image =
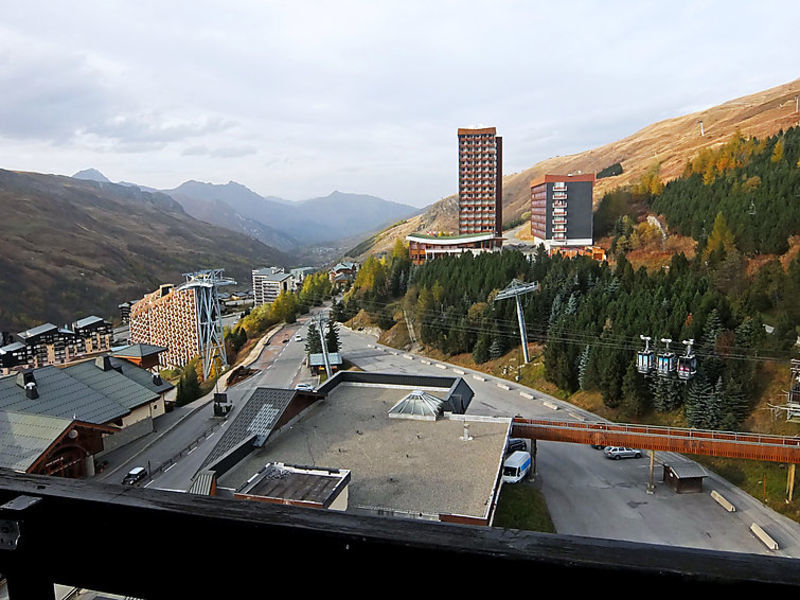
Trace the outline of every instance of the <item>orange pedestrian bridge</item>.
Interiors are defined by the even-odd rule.
[[[763,434],[615,423],[564,421],[515,417],[512,423],[512,435],[516,437],[547,441],[553,441],[610,446],[621,446],[661,451],[796,464],[800,463],[800,437],[793,437]]]

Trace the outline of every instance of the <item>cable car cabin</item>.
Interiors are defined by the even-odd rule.
[[[659,354],[657,358],[657,371],[659,376],[666,377],[675,372],[677,364],[676,358],[674,354],[670,352],[671,353]]]
[[[655,367],[655,356],[653,351],[639,351],[637,354],[637,369],[640,374],[649,374]]]
[[[678,357],[677,366],[677,374],[680,379],[685,380],[691,379],[696,374],[697,368],[697,358],[693,355],[688,356],[682,356]]]

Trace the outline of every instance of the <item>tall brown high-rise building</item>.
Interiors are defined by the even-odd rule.
[[[459,235],[491,232],[498,236],[502,235],[502,138],[496,135],[496,127],[474,129],[458,128],[459,148]]]

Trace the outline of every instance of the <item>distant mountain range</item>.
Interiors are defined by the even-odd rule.
[[[118,303],[138,297],[162,283],[182,281],[182,273],[210,267],[223,267],[227,275],[246,285],[250,279],[252,267],[267,265],[295,265],[292,257],[245,235],[198,220],[188,214],[178,202],[166,194],[146,192],[137,187],[110,183],[98,172],[84,172],[77,178],[0,170],[0,212],[3,216],[0,244],[0,331],[14,331],[45,321],[61,324],[92,314],[107,317],[115,316]]]
[[[196,218],[243,234],[286,252],[295,253],[310,246],[335,245],[342,240],[367,235],[386,226],[418,213],[420,209],[407,205],[384,200],[374,196],[333,191],[329,196],[294,202],[273,196],[263,196],[234,181],[221,185],[190,180],[173,189],[158,190],[179,202],[188,214]],[[74,178],[109,183],[108,179],[96,169],[88,169],[75,174]],[[120,185],[135,186],[148,191],[158,191],[141,185],[120,181]]]

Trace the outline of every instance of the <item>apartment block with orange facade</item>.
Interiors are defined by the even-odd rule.
[[[165,368],[176,368],[183,367],[196,356],[200,355],[200,340],[197,302],[194,288],[176,288],[171,284],[163,284],[157,290],[147,295],[131,306],[130,319],[130,336],[132,344],[150,344],[166,347],[168,351],[162,352],[159,356],[159,364]]]
[[[496,136],[496,128],[458,128],[459,152],[459,235],[475,234],[492,232],[499,237],[502,232],[502,137]]]
[[[546,248],[576,246],[591,246],[593,242],[593,224],[592,197],[595,174],[569,174],[567,175],[548,175],[531,181],[531,232],[536,243],[543,243]]]

